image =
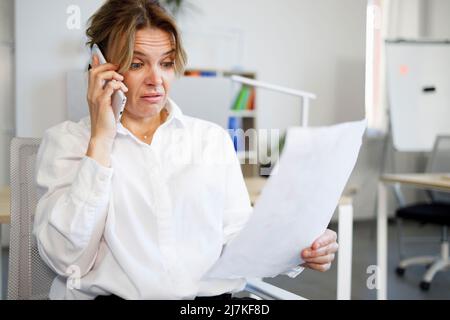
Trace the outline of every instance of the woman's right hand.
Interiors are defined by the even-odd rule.
[[[116,131],[116,122],[111,104],[113,94],[117,89],[127,93],[128,89],[123,83],[123,76],[116,72],[118,66],[108,63],[100,65],[98,57],[94,55],[92,61],[92,67],[89,71],[89,78],[87,98],[89,106],[91,125],[91,137],[86,155],[94,159],[104,166],[110,166],[110,155]],[[110,81],[105,85],[103,84],[107,81]]]
[[[110,63],[100,64],[97,55],[94,55],[92,61],[92,67],[89,71],[89,77],[87,99],[89,105],[89,109],[91,122],[91,139],[102,140],[113,140],[116,133],[116,123],[111,104],[113,93],[119,89],[126,93],[128,89],[123,83],[123,76],[116,72],[118,66]],[[103,84],[108,81],[106,85]]]

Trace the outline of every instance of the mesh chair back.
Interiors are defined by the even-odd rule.
[[[444,173],[448,175],[450,180],[450,136],[437,136],[432,153],[429,162],[428,161],[427,166],[426,173]],[[445,192],[433,191],[429,191],[430,196],[433,202],[439,202],[450,203],[450,193]]]
[[[48,299],[48,296],[51,284],[56,275],[41,259],[39,254],[35,237],[32,235],[34,216],[38,198],[35,177],[35,169],[36,157],[41,139],[31,138],[13,138],[11,145],[11,157],[10,161],[11,175],[11,216],[10,249],[8,284],[8,299]]]

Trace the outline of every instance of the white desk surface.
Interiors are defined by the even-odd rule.
[[[450,191],[450,177],[449,173],[438,173],[434,174],[416,173],[411,174],[386,174],[381,176],[381,181],[385,183],[399,183],[413,186],[421,188],[428,188],[439,189],[445,191]]]

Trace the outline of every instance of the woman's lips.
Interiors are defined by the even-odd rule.
[[[163,95],[160,95],[156,96],[142,96],[141,99],[145,100],[147,102],[152,103],[156,103],[160,101],[163,97]]]

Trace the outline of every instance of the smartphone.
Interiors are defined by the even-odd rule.
[[[112,107],[116,121],[117,122],[119,122],[121,118],[127,99],[125,95],[122,90],[117,90],[113,95],[111,98],[112,103]],[[91,52],[91,62],[94,54],[98,56],[100,65],[101,64],[105,64],[107,62],[106,61],[100,49],[97,44],[93,44]]]

